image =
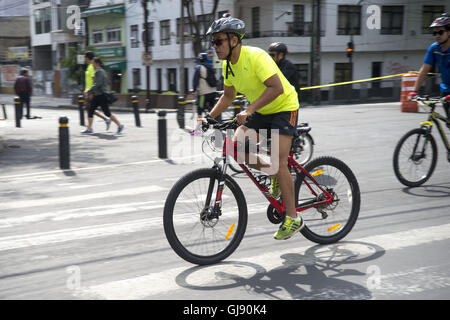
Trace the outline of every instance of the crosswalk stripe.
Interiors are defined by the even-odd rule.
[[[127,196],[152,192],[164,191],[168,189],[158,186],[153,185],[149,186],[134,188],[127,188],[116,190],[100,192],[95,192],[88,194],[71,196],[50,198],[44,198],[32,200],[25,200],[10,202],[5,202],[0,205],[0,210],[8,210],[12,209],[25,208],[48,205],[53,205],[71,203],[97,199],[104,198],[111,198],[121,196]]]
[[[160,210],[159,214],[152,218],[134,220],[126,222],[112,223],[74,228],[64,229],[38,233],[9,236],[0,238],[0,251],[17,249],[41,245],[45,245],[70,241],[104,237],[116,235],[143,231],[157,227],[162,227],[163,222],[162,211],[165,203],[158,203],[154,205],[143,205],[139,208],[143,210],[149,210],[156,209]],[[64,216],[58,216],[54,213],[49,213],[38,215],[26,216],[19,220],[12,218],[9,220],[6,219],[0,220],[0,228],[3,228],[23,223],[34,223],[43,219],[54,218],[61,220],[77,217],[82,217],[89,213],[85,212],[77,216],[68,214]],[[113,208],[111,212],[99,212],[96,214],[112,214],[138,210],[132,207],[124,207],[122,208]],[[259,213],[265,208],[260,205],[250,205],[248,209],[249,214]],[[185,217],[181,214],[178,218],[183,222]],[[187,217],[192,213],[186,213]],[[92,212],[91,215],[96,215]]]
[[[75,240],[81,240],[120,234],[143,231],[156,225],[161,225],[161,218],[159,217],[153,218],[136,220],[129,222],[114,223],[76,228],[64,229],[54,231],[14,236],[9,236],[0,238],[0,252],[7,250],[24,248],[34,246],[51,244],[65,242]]]
[[[88,298],[111,299],[140,299],[181,289],[176,280],[177,276],[192,267],[180,267],[142,276],[81,288],[73,292],[73,296]],[[338,246],[343,250],[348,250],[353,254],[373,254],[374,249],[357,243],[365,243],[381,247],[384,250],[394,250],[450,239],[450,224],[442,225],[368,237],[321,247],[321,251],[315,254],[326,255],[326,250],[333,246]],[[289,249],[280,250],[238,260],[241,268],[232,268],[232,264],[220,265],[199,269],[198,274],[195,278],[196,284],[200,286],[209,285],[219,282],[223,282],[223,279],[218,279],[217,274],[218,270],[231,274],[230,278],[250,278],[255,274],[242,267],[243,264],[256,265],[266,272],[280,267],[286,262],[282,255],[293,254],[303,254],[310,246],[295,248],[291,246]]]

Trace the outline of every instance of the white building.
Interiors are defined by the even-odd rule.
[[[84,0],[30,0],[30,28],[33,63],[33,79],[36,94],[53,94],[57,96],[68,94],[69,88],[69,82],[66,76],[66,71],[61,68],[61,60],[67,56],[69,46],[76,46],[84,42],[84,36],[77,36],[73,29],[69,29],[67,25],[68,14],[67,10],[70,5],[75,5],[80,8],[86,5]]]
[[[321,62],[320,77],[323,84],[397,74],[420,69],[426,49],[434,40],[426,28],[436,16],[450,9],[450,0],[411,1],[403,0],[341,0],[321,0]],[[220,16],[219,12],[229,11],[233,16],[245,20],[247,33],[243,44],[256,46],[266,49],[270,43],[278,41],[286,43],[290,52],[288,57],[300,70],[300,85],[304,87],[309,85],[312,12],[313,0],[220,0],[215,18]],[[177,40],[177,20],[180,16],[180,0],[167,0],[149,4],[150,16],[151,50],[153,54],[153,64],[150,69],[150,90],[171,91],[178,91],[180,87],[179,73],[180,63],[180,46]],[[128,68],[128,84],[130,89],[135,88],[145,89],[145,69],[140,62],[143,48],[143,10],[140,1],[130,0],[126,2],[126,26],[128,34],[127,50]],[[194,56],[191,43],[186,43],[185,48],[185,66],[187,70],[188,88],[192,88],[192,78],[194,67]],[[211,13],[213,0],[203,0],[203,13],[197,0],[195,10],[197,15]],[[346,54],[347,44],[351,40],[354,44],[354,51],[351,64]],[[392,82],[386,80],[381,86],[392,86]],[[381,23],[373,28],[373,21]]]

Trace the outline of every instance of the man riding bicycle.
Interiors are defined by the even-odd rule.
[[[296,212],[294,196],[294,183],[287,165],[288,157],[297,119],[297,113],[299,106],[298,97],[295,89],[284,76],[271,57],[263,49],[242,45],[241,41],[245,33],[245,23],[228,15],[213,22],[206,34],[212,36],[212,43],[218,56],[223,62],[224,92],[206,119],[215,118],[228,108],[239,92],[245,95],[250,103],[247,109],[239,113],[235,119],[240,125],[234,134],[233,141],[238,141],[238,137],[249,136],[249,130],[257,131],[264,129],[272,131],[272,144],[278,142],[279,148],[278,153],[272,154],[272,163],[278,163],[278,170],[272,180],[271,194],[276,197],[281,193],[286,209],[286,218],[273,237],[278,240],[290,238],[295,232],[300,230],[304,225],[302,218]],[[261,170],[269,166],[258,158],[255,164],[249,163],[249,155],[245,154],[246,162],[254,169]]]
[[[411,92],[407,95],[411,98],[418,95],[418,91],[422,85],[427,75],[431,70],[434,65],[438,66],[442,81],[440,85],[441,96],[445,97],[443,105],[448,119],[450,120],[450,16],[444,13],[441,17],[435,19],[429,27],[433,30],[433,36],[435,37],[436,41],[429,47],[425,56],[424,63],[420,70],[418,78],[415,84],[413,92]]]

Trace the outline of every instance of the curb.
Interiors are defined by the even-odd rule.
[[[48,109],[61,109],[78,110],[78,106],[70,105],[47,106],[39,105],[35,105],[31,107],[33,108]],[[139,111],[140,113],[156,113],[161,110],[165,110],[168,113],[176,113],[178,109],[169,108],[171,109],[159,108],[153,108],[148,110],[148,112],[143,108],[140,108]],[[131,108],[115,107],[111,107],[110,105],[110,110],[113,112],[133,113],[133,109]]]

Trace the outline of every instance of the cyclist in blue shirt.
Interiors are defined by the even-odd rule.
[[[425,56],[424,63],[420,70],[418,78],[415,84],[414,91],[409,93],[409,97],[415,96],[422,85],[427,75],[436,64],[441,74],[441,80],[440,89],[442,97],[447,97],[443,103],[447,118],[450,119],[450,16],[445,13],[442,16],[434,20],[430,27],[433,31],[433,36],[435,37],[436,41],[429,47]]]

